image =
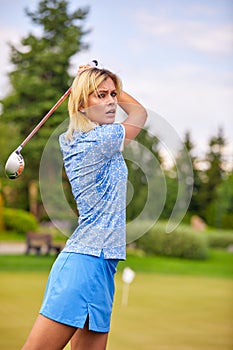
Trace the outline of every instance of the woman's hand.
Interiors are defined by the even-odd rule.
[[[88,64],[84,64],[86,65],[80,65],[78,69],[77,75],[79,75],[84,71],[87,69],[92,68],[92,66]]]

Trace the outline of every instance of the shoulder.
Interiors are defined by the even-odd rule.
[[[68,142],[69,143],[66,137],[66,133],[61,133],[63,134],[59,135],[59,144],[61,149],[63,149],[68,146]]]
[[[84,139],[88,138],[89,134],[88,136],[89,133],[86,133],[75,131],[71,140],[70,141],[67,137],[67,133],[65,132],[60,135],[59,136],[59,142],[60,146],[62,149],[67,147],[74,146],[79,142],[84,140],[82,139]]]
[[[65,142],[66,138],[66,133],[65,132],[59,135],[59,143],[61,144]]]

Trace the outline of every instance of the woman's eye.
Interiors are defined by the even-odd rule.
[[[112,92],[111,95],[112,97],[116,97],[117,95],[117,93],[116,92]]]
[[[104,93],[100,93],[99,95],[98,93],[98,98],[104,98],[105,96],[105,94]]]

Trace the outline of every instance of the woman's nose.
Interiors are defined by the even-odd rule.
[[[116,97],[117,96],[113,96],[110,94],[109,93],[107,103],[115,104],[117,102]]]

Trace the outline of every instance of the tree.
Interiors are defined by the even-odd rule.
[[[2,100],[3,108],[3,122],[8,125],[17,123],[19,130],[22,141],[54,104],[58,99],[67,89],[71,82],[71,78],[68,73],[68,69],[70,65],[70,58],[81,50],[87,47],[83,42],[83,37],[87,33],[83,28],[83,23],[88,13],[88,8],[78,9],[72,13],[68,11],[68,0],[44,0],[39,3],[38,8],[35,12],[25,11],[33,23],[41,28],[41,36],[30,34],[22,40],[19,49],[11,44],[11,62],[14,66],[14,70],[9,75],[12,88],[11,93]],[[31,142],[26,145],[23,151],[24,158],[27,166],[26,170],[22,176],[27,189],[30,187],[30,182],[38,179],[38,172],[41,154],[47,140],[54,129],[67,117],[66,104],[63,104],[38,132]],[[24,208],[29,210],[29,201],[26,202]]]
[[[2,187],[1,178],[0,181],[0,232],[3,231],[4,227],[3,213],[4,203],[2,191]]]
[[[147,129],[142,129],[135,141],[133,141],[125,148],[124,157],[125,157],[128,170],[128,180],[129,178],[128,191],[127,220],[130,221],[137,217],[143,209],[149,197],[154,198],[154,202],[152,206],[149,206],[143,218],[146,219],[150,219],[156,210],[156,201],[159,202],[160,190],[159,182],[160,180],[160,173],[156,165],[161,163],[161,158],[159,154],[158,147],[159,142],[157,138],[149,133]],[[150,188],[153,194],[148,192],[148,182],[155,181]]]
[[[233,228],[233,174],[232,174],[218,186],[216,190],[216,198],[210,205],[207,210],[207,220],[209,225],[222,228]]]
[[[207,218],[207,208],[212,202],[216,200],[217,196],[217,189],[224,179],[225,172],[223,166],[224,161],[223,156],[223,148],[226,143],[223,133],[223,129],[219,128],[217,136],[210,138],[209,143],[209,148],[205,158],[206,170],[201,172],[202,182],[199,194],[198,199],[201,204],[200,212],[201,216],[205,219]]]
[[[166,172],[167,194],[167,198],[162,216],[163,218],[167,219],[171,217],[172,220],[178,222],[182,220],[187,211],[190,207],[190,201],[192,197],[194,182],[193,166],[195,157],[192,155],[193,145],[189,132],[186,132],[184,141],[177,150],[175,156],[175,162],[173,166],[169,170],[168,168]]]
[[[188,211],[191,215],[194,213],[198,213],[200,209],[201,204],[198,198],[202,182],[200,176],[200,172],[198,168],[198,159],[194,154],[194,150],[195,146],[193,142],[192,143],[191,135],[189,131],[188,130],[185,134],[184,141],[184,145],[186,149],[189,154],[193,170],[193,192],[191,200]]]

